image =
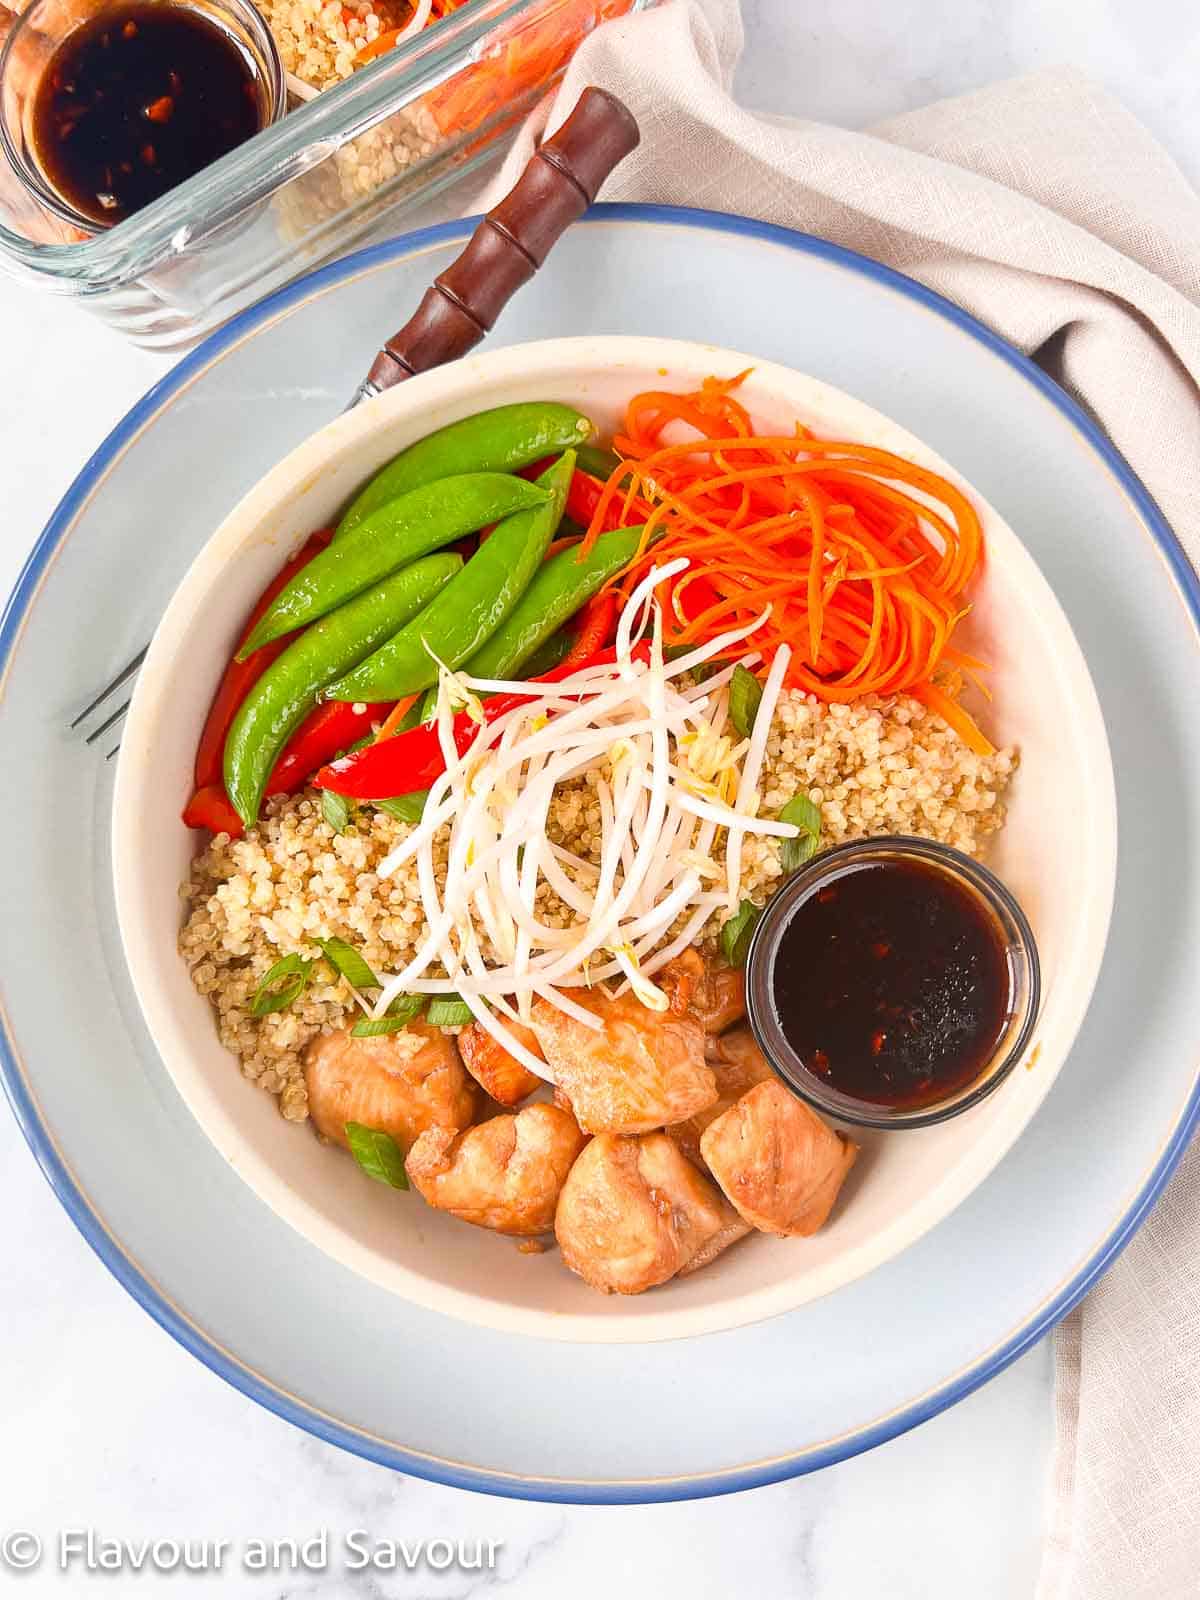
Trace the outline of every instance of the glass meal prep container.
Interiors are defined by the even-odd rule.
[[[311,81],[345,72],[356,48],[369,57],[375,31],[322,54],[306,80],[288,70],[289,113],[174,189],[108,229],[87,236],[34,198],[6,160],[0,156],[0,268],[30,284],[73,297],[136,344],[165,352],[185,348],[229,317],[289,280],[360,244],[401,231],[418,207],[503,154],[530,108],[557,82],[581,40],[606,20],[647,9],[656,0],[466,0],[465,4],[326,87]],[[260,6],[272,28],[285,66],[306,66],[303,44],[286,24],[339,15],[327,0],[273,0]],[[367,8],[360,1],[339,11],[348,22]]]

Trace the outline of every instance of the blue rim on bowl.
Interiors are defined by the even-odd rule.
[[[176,1341],[232,1387],[315,1437],[382,1465],[451,1486],[516,1498],[574,1503],[654,1503],[744,1491],[826,1467],[897,1437],[968,1396],[1015,1361],[1073,1309],[1117,1258],[1144,1221],[1200,1126],[1200,1080],[1193,1084],[1153,1160],[1117,1215],[1048,1295],[1016,1316],[1008,1333],[967,1365],[887,1414],[870,1417],[840,1438],[803,1447],[783,1456],[674,1479],[597,1482],[506,1475],[493,1469],[438,1459],[371,1434],[280,1388],[269,1376],[245,1364],[171,1300],[115,1236],[68,1166],[26,1080],[14,1038],[0,1028],[0,1081],[30,1149],[69,1216],[99,1258],[143,1309]],[[1100,427],[1029,357],[953,302],[910,277],[844,246],[772,223],[693,208],[625,203],[593,206],[580,225],[635,221],[739,235],[822,260],[885,286],[953,326],[1018,374],[1061,415],[1124,490],[1176,584],[1192,624],[1200,629],[1200,580],[1158,505]],[[85,464],[51,517],[24,565],[0,618],[0,673],[14,653],[45,574],[105,471],[151,421],[226,353],[315,295],[422,250],[465,240],[480,219],[469,217],[418,230],[350,255],[272,293],[213,333],[131,408]]]
[[[746,997],[748,1021],[772,1069],[793,1092],[834,1121],[885,1130],[910,1129],[935,1125],[970,1109],[995,1091],[1024,1056],[1039,1014],[1041,994],[1040,965],[1034,935],[1020,904],[996,875],[963,852],[928,839],[902,835],[854,840],[821,853],[797,871],[769,902],[754,930],[746,959]],[[1009,1000],[1004,1030],[980,1072],[948,1095],[912,1107],[887,1105],[845,1094],[816,1074],[790,1043],[775,1000],[777,964],[783,937],[796,910],[824,888],[867,864],[878,865],[896,861],[915,861],[935,870],[982,903],[1003,941],[1009,980]]]

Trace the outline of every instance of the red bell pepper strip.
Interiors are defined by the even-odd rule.
[[[212,834],[225,833],[234,838],[240,838],[244,831],[242,820],[234,809],[226,794],[222,783],[200,787],[190,799],[182,814],[182,820],[187,827],[195,829],[208,829]]]
[[[585,529],[589,528],[606,485],[602,480],[580,468],[575,468],[564,506],[564,516]],[[651,508],[641,499],[635,500],[630,508],[631,521],[627,522],[624,508],[625,494],[624,489],[615,495],[601,528],[597,531],[611,531],[624,526],[633,526],[645,521]],[[519,475],[533,480],[557,458],[549,457],[520,471]]]
[[[315,708],[286,746],[273,771],[265,792],[269,795],[296,792],[316,769],[372,731],[373,724],[388,713],[388,703],[368,705],[360,712],[350,703],[329,702]],[[227,796],[222,782],[196,789],[182,815],[187,827],[227,833],[236,838],[243,835],[243,825]]]
[[[249,690],[269,665],[290,642],[290,635],[262,648],[244,662],[232,659],[226,668],[211,706],[197,749],[194,772],[195,787],[199,790],[222,783],[224,747],[230,726]],[[282,589],[299,570],[331,541],[332,530],[322,530],[312,534],[300,551],[285,564],[260,597],[239,638],[236,648],[240,649],[261,617]]]
[[[577,470],[573,473],[563,513],[586,529],[590,526],[600,500],[604,485],[598,480],[583,472]],[[614,496],[611,518],[607,519],[604,531],[619,526],[622,501]]]
[[[608,590],[595,595],[584,605],[573,620],[578,623],[573,642],[559,665],[558,671],[573,671],[590,662],[609,642],[615,630],[617,607],[617,596],[615,590]]]
[[[428,788],[446,768],[436,723],[425,723],[406,732],[374,744],[321,769],[312,780],[314,785],[359,801],[394,798]],[[533,684],[549,684],[562,680],[587,667],[615,663],[616,649],[606,649],[570,664],[565,663],[529,682]],[[513,692],[493,695],[483,705],[484,719],[489,722],[520,705],[528,704],[532,696]],[[479,731],[479,724],[466,712],[455,716],[451,735],[459,756],[467,751]],[[649,642],[643,641],[633,648],[634,659],[649,659]]]
[[[424,723],[404,733],[375,744],[319,770],[311,782],[318,788],[325,788],[349,798],[368,801],[394,798],[428,788],[446,767],[435,723]],[[478,724],[464,712],[455,718],[452,733],[457,753],[463,755],[478,732]]]
[[[607,485],[588,473],[575,469],[565,502],[564,515],[583,527],[593,539],[600,533],[645,523],[651,514],[652,508],[643,498],[635,497],[626,511],[626,488],[618,489],[611,500],[601,524],[593,531],[592,523]]]
[[[277,761],[266,787],[265,795],[295,792],[320,767],[370,733],[375,725],[386,717],[390,709],[390,702],[360,704],[330,701],[317,705],[295,732]]]

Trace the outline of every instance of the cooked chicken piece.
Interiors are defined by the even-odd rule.
[[[453,1037],[418,1020],[400,1032],[371,1038],[355,1038],[345,1029],[315,1039],[306,1051],[305,1070],[310,1115],[320,1135],[348,1147],[345,1124],[353,1122],[390,1134],[405,1151],[426,1128],[441,1127],[456,1131],[471,1124],[476,1104],[476,1089],[463,1069]]]
[[[717,962],[707,968],[704,981],[693,993],[691,1004],[708,1034],[721,1034],[743,1020],[746,1014],[744,972]]]
[[[458,1035],[458,1047],[465,1066],[474,1079],[502,1106],[513,1107],[543,1085],[543,1080],[538,1078],[510,1053],[485,1029],[476,1022],[464,1028]],[[505,1017],[504,1025],[532,1054],[541,1055],[534,1031]]]
[[[574,1109],[570,1098],[560,1086],[554,1085],[552,1093],[552,1101],[556,1106],[574,1116]]]
[[[458,1134],[447,1128],[431,1128],[421,1134],[407,1156],[406,1167],[410,1180],[428,1203],[467,1222],[522,1238],[552,1231],[560,1191],[585,1141],[572,1116],[551,1104],[537,1103],[511,1115],[501,1115]]]
[[[704,1058],[704,1032],[694,1016],[651,1011],[630,992],[613,1001],[601,993],[575,990],[571,998],[602,1020],[602,1029],[593,1030],[543,1000],[534,1005],[533,1026],[554,1078],[568,1096],[579,1125],[586,1132],[640,1133],[692,1115],[716,1099],[716,1081]]]
[[[718,1035],[745,1017],[744,975],[741,970],[716,961],[708,962],[695,947],[689,947],[665,966],[656,980],[671,998],[673,1012],[680,1015],[688,1011],[699,1019],[707,1035]]]
[[[758,1083],[769,1079],[774,1075],[766,1058],[748,1027],[731,1029],[709,1044],[708,1057],[722,1092],[735,1089],[740,1084],[739,1094]]]
[[[827,1126],[776,1078],[752,1087],[706,1129],[701,1139],[701,1154],[716,1181],[744,1219],[757,1229],[783,1236],[813,1234],[826,1222],[844,1179],[858,1154],[858,1147]]]
[[[706,1051],[708,1063],[714,1074],[719,1097],[713,1104],[683,1121],[669,1126],[666,1130],[690,1159],[703,1169],[705,1164],[701,1151],[701,1137],[708,1126],[733,1105],[749,1088],[772,1077],[772,1071],[748,1028],[740,1028],[709,1040]]]
[[[565,1263],[590,1285],[607,1293],[636,1294],[708,1263],[727,1246],[751,1230],[665,1134],[656,1132],[636,1137],[602,1134],[591,1141],[573,1165],[559,1200],[554,1229]]]

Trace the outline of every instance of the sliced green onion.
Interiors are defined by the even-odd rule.
[[[780,861],[784,871],[791,874],[818,852],[822,819],[820,808],[807,795],[797,794],[780,812],[778,820],[799,827],[801,831],[796,837],[782,840],[780,850]]]
[[[425,1008],[426,997],[419,994],[400,994],[388,1006],[386,1014],[388,1018],[399,1018],[407,1023],[419,1017]]]
[[[724,956],[729,965],[740,968],[745,964],[746,956],[752,934],[762,914],[760,909],[748,900],[743,900],[738,909],[723,925],[720,932],[720,945]]]
[[[465,1025],[473,1021],[473,1014],[469,1007],[455,994],[431,997],[426,1016],[427,1023],[441,1027]]]
[[[371,802],[379,809],[403,822],[417,823],[421,820],[429,790],[420,790],[401,796]]]
[[[388,1133],[350,1122],[344,1126],[351,1152],[362,1171],[372,1178],[397,1189],[408,1190],[410,1186],[404,1163],[404,1155],[396,1141]]]
[[[703,662],[690,669],[689,675],[697,685],[710,677],[717,668],[713,662]],[[696,646],[692,644],[665,644],[664,649],[664,660],[672,661],[695,650]]]
[[[735,667],[729,686],[729,716],[736,730],[742,738],[749,738],[752,733],[762,696],[762,686],[752,673],[739,664]]]
[[[381,1018],[361,1018],[351,1030],[352,1037],[361,1038],[377,1037],[403,1031],[410,1018],[385,1016]]]
[[[346,797],[324,788],[321,792],[321,806],[323,821],[338,835],[346,832],[354,807]]]
[[[343,940],[334,937],[327,939],[314,939],[325,957],[340,975],[356,989],[376,988],[381,987],[380,982],[362,956]]]
[[[274,964],[259,983],[251,1003],[251,1015],[261,1017],[285,1010],[301,997],[307,988],[314,961],[306,959],[294,952]]]
[[[425,1006],[425,997],[420,995],[402,995],[396,997],[390,1004],[384,1016],[380,1018],[362,1018],[351,1031],[353,1037],[378,1037],[401,1031],[421,1014]]]

